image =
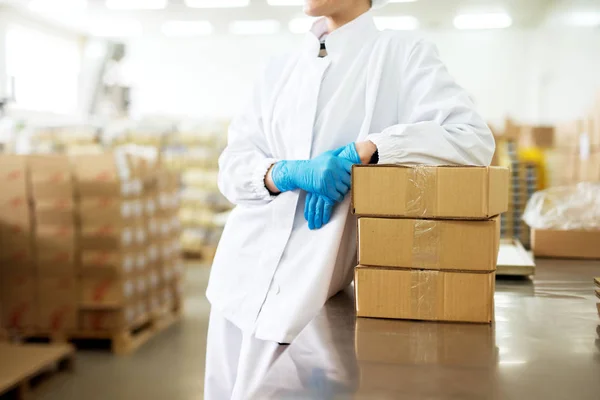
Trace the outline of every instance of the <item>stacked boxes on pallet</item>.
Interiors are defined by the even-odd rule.
[[[180,257],[178,209],[178,178],[158,167],[149,165],[120,153],[88,156],[0,156],[0,179],[5,190],[0,195],[2,206],[0,213],[0,311],[2,327],[27,333],[78,332],[80,338],[88,332],[113,332],[129,328],[155,315],[181,309],[183,273]]]
[[[34,328],[37,322],[37,307],[35,283],[35,264],[33,215],[30,202],[30,187],[26,162],[26,158],[18,156],[0,156],[0,183],[2,187],[0,195],[0,313],[2,317],[2,325],[7,328],[25,329]]]
[[[180,204],[179,191],[180,184],[177,173],[162,171],[156,177],[156,194],[158,237],[157,243],[158,255],[156,272],[158,277],[157,284],[157,292],[160,299],[160,303],[170,309],[180,309],[183,295],[183,267],[181,257],[181,245],[180,241],[181,229],[179,218],[179,208]]]
[[[353,209],[358,218],[358,266],[355,272],[356,304],[358,317],[475,322],[489,323],[493,318],[494,282],[500,231],[499,215],[507,209],[508,170],[504,168],[485,167],[373,166],[356,166],[353,170]]]
[[[31,197],[35,218],[35,240],[37,276],[38,326],[40,330],[53,332],[58,331],[73,330],[77,328],[78,296],[78,281],[76,264],[76,237],[72,174],[68,158],[54,155],[28,156],[29,171],[31,179]]]
[[[80,309],[81,327],[85,330],[97,330],[122,329],[147,316],[147,304],[142,301],[148,289],[143,278],[146,268],[145,242],[147,237],[143,226],[142,181],[134,178],[124,157],[116,157],[112,154],[97,156],[73,157],[76,187],[76,199],[80,224],[78,233],[81,262],[81,274]]]

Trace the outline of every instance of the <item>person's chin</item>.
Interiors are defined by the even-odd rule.
[[[314,17],[321,17],[324,15],[322,11],[317,8],[312,8],[308,6],[305,6],[304,8],[304,12],[307,16]]]

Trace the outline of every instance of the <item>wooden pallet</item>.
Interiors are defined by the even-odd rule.
[[[154,337],[180,320],[182,314],[181,310],[164,310],[144,317],[140,318],[128,328],[121,331],[114,332],[108,331],[86,331],[82,330],[62,332],[51,332],[35,330],[23,331],[14,333],[11,337],[13,341],[22,342],[26,342],[34,340],[46,340],[52,343],[64,343],[74,341],[80,343],[94,341],[109,341],[111,350],[115,355],[127,355],[131,354]]]
[[[0,343],[0,396],[8,395],[15,399],[21,400],[29,398],[30,388],[33,381],[47,373],[52,373],[58,371],[72,371],[74,368],[74,347],[68,344],[45,344],[41,345],[25,344],[27,345],[4,343]]]
[[[514,239],[501,239],[496,275],[499,276],[530,276],[535,274],[535,264],[533,259],[518,240]]]

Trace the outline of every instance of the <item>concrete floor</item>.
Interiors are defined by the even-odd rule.
[[[535,280],[498,280],[496,290],[496,323],[492,326],[465,324],[446,324],[355,319],[352,293],[349,289],[334,298],[270,368],[257,399],[447,399],[600,399],[600,320],[597,313],[592,277],[600,275],[600,262],[540,260]],[[204,361],[209,307],[203,296],[209,269],[191,265],[188,274],[188,295],[185,319],[150,342],[130,357],[119,358],[104,352],[78,352],[76,373],[59,375],[36,388],[36,398],[45,400],[202,399]]]

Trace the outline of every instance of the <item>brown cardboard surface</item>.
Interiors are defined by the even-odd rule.
[[[26,161],[31,171],[32,175],[66,171],[66,172],[70,172],[70,162],[69,157],[65,155],[47,154],[29,155],[26,157]]]
[[[28,175],[27,168],[24,157],[13,155],[0,155],[0,183],[2,186],[2,191],[0,191],[0,202],[5,203],[7,199],[14,198],[27,198],[29,194],[29,191],[27,175]]]
[[[10,196],[5,192],[4,197],[0,199],[0,225],[6,225],[17,226],[27,230],[31,229],[31,211],[29,202],[27,197],[19,195]]]
[[[90,197],[80,199],[79,208],[80,218],[82,226],[90,226],[106,224],[123,224],[131,220],[134,216],[136,204],[134,201],[128,201],[118,197]]]
[[[78,304],[78,291],[76,278],[72,275],[65,276],[45,277],[38,277],[37,285],[39,304],[39,318],[38,327],[43,330],[56,331],[75,330],[78,326],[77,322]]]
[[[73,264],[75,261],[75,230],[73,225],[39,225],[36,229],[36,240],[35,244],[37,255],[37,260],[39,264]]]
[[[76,191],[78,195],[83,198],[88,197],[109,197],[114,196],[131,197],[139,195],[142,189],[142,182],[138,179],[131,180],[131,174],[127,161],[111,153],[107,153],[102,155],[82,156],[78,156],[72,157],[72,159],[76,182]]]
[[[116,250],[129,248],[135,244],[134,239],[134,230],[130,227],[123,227],[118,223],[116,224],[111,224],[82,227],[79,240],[80,248],[84,250]]]
[[[116,310],[82,310],[79,312],[80,324],[80,328],[85,331],[115,331],[130,326],[135,321],[137,314],[137,310],[135,304],[126,304],[123,308]]]
[[[17,328],[19,329],[36,327],[38,318],[37,313],[37,306],[35,282],[35,275],[25,272],[19,272],[7,273],[5,270],[2,275],[1,288],[0,296],[2,305],[2,310],[3,326],[7,328]]]
[[[81,252],[81,273],[84,275],[93,275],[104,274],[113,276],[118,275],[128,275],[134,272],[136,259],[135,253],[131,253],[118,251],[103,251],[85,250]]]
[[[357,266],[355,273],[355,281],[357,316],[381,318],[490,323],[493,319],[493,299],[495,283],[495,273],[466,273],[435,271],[388,269]]]
[[[531,229],[531,244],[533,252],[536,257],[567,258],[596,259],[600,259],[600,248],[598,245],[600,242],[600,230],[594,231],[560,230],[545,230]]]
[[[596,286],[600,287],[600,277],[596,277],[598,278],[594,278],[594,282]]]
[[[70,198],[72,198],[74,193],[74,188],[71,173],[69,170],[63,170],[59,171],[40,171],[31,173],[31,177],[32,195],[34,199]]]
[[[13,271],[18,270],[32,269],[35,263],[36,258],[35,249],[33,245],[33,239],[29,233],[18,232],[12,233],[10,228],[8,229],[3,229],[0,239],[0,269]]]
[[[557,124],[555,128],[554,139],[554,145],[559,148],[576,148],[578,144],[579,140],[579,136],[583,129],[583,120],[576,120],[574,121],[570,121]]]
[[[577,175],[579,181],[596,182],[600,181],[600,151],[595,151],[583,158],[579,158],[577,166],[578,168]]]
[[[554,145],[554,127],[550,126],[521,126],[519,136],[519,146],[523,148],[552,148]]]
[[[38,225],[74,225],[75,223],[74,203],[72,198],[55,198],[57,199],[45,200],[36,199],[35,206],[34,205],[35,220]]]
[[[376,362],[394,364],[433,365],[438,365],[464,367],[482,367],[492,365],[497,361],[497,349],[495,345],[495,330],[491,325],[469,324],[434,324],[423,322],[368,318],[357,318],[355,339],[356,357],[358,361]]]
[[[443,270],[482,271],[495,271],[500,237],[500,217],[489,220],[475,221],[453,220],[430,220],[367,218],[358,218],[358,261],[361,265]]]
[[[135,282],[130,279],[125,279],[109,277],[95,277],[85,276],[81,278],[80,287],[81,287],[80,296],[80,306],[86,308],[107,308],[120,307],[124,305],[133,298],[135,291]]]
[[[361,216],[375,216],[433,218],[486,219],[504,212],[508,210],[508,198],[509,172],[507,168],[497,167],[443,167],[421,166],[416,167],[383,165],[373,166],[357,166],[353,167],[352,199],[354,214]]]

